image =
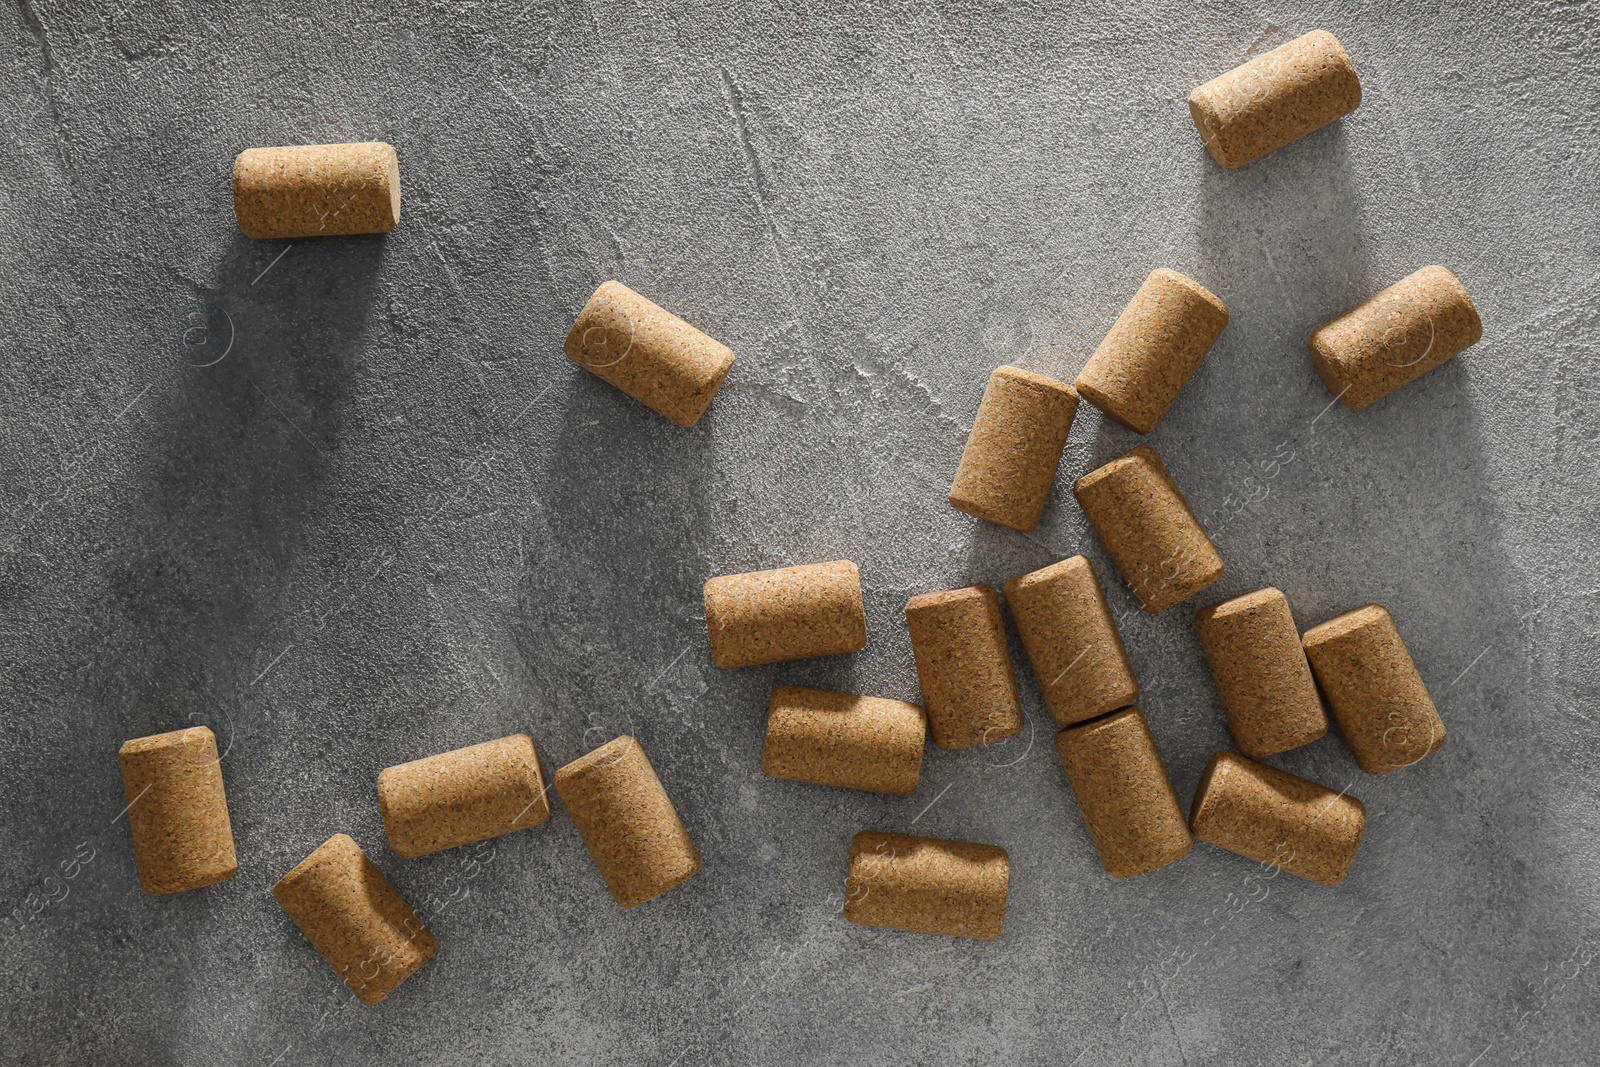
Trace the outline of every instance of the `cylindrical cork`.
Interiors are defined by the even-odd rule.
[[[1185,856],[1192,846],[1192,837],[1144,716],[1138,708],[1133,707],[1059,732],[1054,744],[1104,870],[1116,878],[1127,878],[1153,871]]]
[[[1003,930],[1009,882],[1009,858],[1006,850],[998,846],[863,830],[853,836],[843,915],[852,923],[904,931],[986,939],[998,938]]]
[[[556,771],[554,785],[617,903],[625,909],[643,904],[700,872],[701,859],[677,812],[638,741],[624,734]]]
[[[360,1000],[369,1005],[380,1002],[437,952],[436,939],[392,885],[350,837],[341,833],[334,835],[275,884],[273,893],[279,904]]]
[[[1155,450],[1143,444],[1079,479],[1073,488],[1076,498],[1121,573],[1147,612],[1155,613],[1166,610],[1218,580],[1225,570],[1221,559]]]
[[[1219,165],[1230,168],[1243,166],[1354,111],[1361,101],[1361,84],[1349,56],[1333,34],[1319,30],[1301,36],[1238,67],[1193,90],[1188,99],[1191,117],[1211,156]]]
[[[1077,393],[1115,421],[1144,435],[1152,432],[1224,330],[1230,316],[1224,303],[1200,284],[1175,271],[1161,267],[1150,273],[1077,377]]]
[[[1005,596],[1048,710],[1058,724],[1071,725],[1132,704],[1140,689],[1102,588],[1087,557],[1078,555],[1010,580],[1005,586]]]
[[[377,788],[380,809],[393,852],[403,858],[412,858],[539,825],[547,821],[550,811],[536,746],[527,734],[517,734],[388,768],[379,773]]]
[[[1218,752],[1204,771],[1192,807],[1193,836],[1248,858],[1323,885],[1335,885],[1345,877],[1355,857],[1364,828],[1365,806],[1354,797],[1230,752]]]
[[[997,592],[986,584],[915,596],[909,600],[904,611],[932,739],[940,748],[955,749],[1001,741],[1019,733],[1024,724]]]
[[[1256,758],[1274,755],[1315,741],[1325,735],[1329,725],[1286,598],[1280,590],[1268,587],[1200,610],[1194,622],[1234,739],[1243,754]]]
[[[735,360],[731,349],[615,280],[603,282],[585,305],[564,342],[564,352],[570,360],[682,427],[694,426],[708,408]]]
[[[1310,333],[1307,344],[1313,364],[1327,388],[1349,409],[1361,409],[1440,366],[1482,338],[1482,323],[1472,300],[1454,274],[1442,266],[1426,266]]]
[[[139,879],[146,893],[163,894],[207,886],[231,878],[238,867],[215,738],[211,729],[202,726],[129,740],[121,746],[119,757]]]
[[[236,158],[232,177],[237,224],[247,237],[261,239],[381,233],[394,229],[401,216],[401,191],[398,157],[394,147],[382,142],[355,143],[246,149]]]
[[[948,497],[952,506],[978,518],[1023,531],[1032,531],[1037,525],[1049,495],[1077,407],[1078,395],[1072,386],[1049,377],[1010,366],[1001,366],[991,374]]]
[[[922,707],[902,701],[782,685],[772,692],[762,764],[764,773],[773,777],[826,785],[903,795],[913,793],[918,786],[927,726]]]
[[[712,659],[718,667],[733,668],[859,651],[868,641],[858,567],[849,560],[716,577],[705,583],[703,595]]]
[[[1308,630],[1303,642],[1308,660],[1337,723],[1362,770],[1376,775],[1414,764],[1443,746],[1447,737],[1444,724],[1389,611],[1373,603],[1341,615]]]

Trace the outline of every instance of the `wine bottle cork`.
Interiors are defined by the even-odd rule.
[[[556,771],[555,786],[590,854],[617,903],[625,909],[645,903],[695,875],[701,868],[701,859],[678,814],[638,741],[624,734]]]
[[[1437,265],[1424,267],[1310,333],[1307,343],[1313,365],[1326,386],[1346,408],[1360,410],[1448,361],[1482,338],[1482,323],[1469,294],[1450,270]]]
[[[1150,273],[1080,373],[1075,383],[1078,394],[1115,421],[1143,435],[1152,432],[1222,333],[1230,318],[1225,303],[1197,282],[1173,270],[1159,268]]]
[[[1388,772],[1420,761],[1444,745],[1447,733],[1434,703],[1388,610],[1372,603],[1336,617],[1313,628],[1304,635],[1303,648],[1335,718],[1361,770],[1375,774]]]
[[[564,342],[564,351],[568,359],[680,426],[693,427],[708,408],[735,360],[731,349],[613,279],[599,286],[580,313]]]
[[[1147,612],[1157,613],[1176,605],[1221,578],[1224,569],[1222,560],[1154,449],[1143,444],[1076,481],[1073,492],[1120,572]]]
[[[1010,580],[1005,586],[1005,597],[1051,718],[1061,725],[1073,725],[1134,703],[1140,687],[1098,579],[1088,558],[1078,555]]]
[[[1079,397],[1072,386],[1049,377],[1010,366],[1001,366],[991,374],[948,497],[951,506],[978,518],[1026,532],[1035,529],[1052,488],[1063,449],[1076,411]]]
[[[360,1000],[369,1005],[379,1003],[437,952],[436,939],[383,874],[348,835],[335,834],[276,883],[272,893],[282,908]]]
[[[1361,102],[1361,86],[1353,64],[1338,40],[1329,32],[1318,30],[1304,35],[1247,62],[1193,90],[1188,99],[1192,120],[1212,158],[1222,167],[1241,167],[1354,111]]]
[[[380,809],[393,852],[403,858],[412,858],[540,825],[548,819],[550,810],[536,746],[527,734],[517,734],[384,769],[378,777],[377,790]]]
[[[177,892],[211,885],[231,878],[238,867],[215,736],[209,728],[201,726],[126,741],[120,748],[119,757],[139,879],[144,890],[153,895]]]
[[[1192,837],[1142,711],[1134,706],[1105,717],[1061,730],[1055,740],[1055,747],[1104,870],[1115,878],[1127,878],[1154,871],[1183,857],[1191,849]]]
[[[864,830],[853,836],[843,915],[852,923],[904,931],[984,939],[998,938],[1003,930],[1009,883],[1009,858],[1006,850],[998,846]]]
[[[858,568],[849,560],[837,561],[717,577],[704,583],[704,604],[713,662],[719,667],[733,668],[859,651],[868,641]]]
[[[939,748],[954,749],[997,742],[1021,732],[1023,720],[997,593],[986,584],[915,596],[906,605],[905,614],[931,736]]]
[[[1192,806],[1192,830],[1195,837],[1245,857],[1322,885],[1335,885],[1346,876],[1359,846],[1365,823],[1365,806],[1356,798],[1225,750],[1215,754],[1204,771]]]
[[[1270,756],[1313,742],[1326,734],[1329,725],[1286,598],[1280,590],[1270,587],[1207,607],[1196,614],[1196,628],[1233,736],[1241,752],[1253,758]]]
[[[902,701],[782,685],[772,692],[762,763],[763,771],[770,777],[906,796],[918,787],[926,732],[926,717],[920,706]]]
[[[401,212],[401,191],[398,157],[394,147],[380,142],[252,148],[237,156],[232,176],[237,224],[247,237],[261,239],[385,233],[397,226]]]

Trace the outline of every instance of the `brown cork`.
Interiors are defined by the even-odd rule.
[[[1218,580],[1224,571],[1222,560],[1154,449],[1143,444],[1076,481],[1074,493],[1111,557],[1146,611],[1155,613],[1166,610]]]
[[[382,873],[348,835],[336,833],[274,885],[273,894],[278,903],[360,1000],[369,1005],[380,1002],[437,952],[436,939]]]
[[[1195,625],[1234,738],[1243,754],[1255,758],[1274,755],[1312,742],[1326,735],[1329,725],[1286,598],[1280,590],[1270,587],[1207,607],[1196,614]]]
[[[122,745],[119,754],[128,817],[140,883],[148,894],[162,894],[198,888],[230,879],[238,868],[215,736],[209,728],[202,726],[129,740]]]
[[[733,668],[859,651],[868,641],[858,568],[852,561],[843,560],[773,570],[716,577],[704,583],[704,606],[713,661],[718,667]]]
[[[904,931],[986,939],[998,938],[1003,930],[1009,882],[1009,858],[1006,850],[999,846],[862,830],[853,836],[843,915],[852,923]]]
[[[1184,857],[1192,847],[1191,835],[1143,713],[1134,706],[1105,717],[1062,730],[1056,736],[1055,747],[1104,870],[1116,878],[1128,878],[1153,871]]]
[[[403,858],[413,858],[542,824],[551,813],[535,744],[527,734],[517,734],[388,768],[380,773],[377,785],[379,805],[393,852]]]
[[[248,237],[260,239],[383,233],[395,228],[401,216],[401,191],[398,157],[394,147],[378,142],[246,149],[236,158],[233,174],[234,203],[239,227]]]
[[[908,702],[782,685],[772,692],[762,764],[763,771],[771,777],[901,795],[913,793],[918,786],[927,726],[922,707]]]
[[[564,343],[564,353],[573,362],[680,426],[693,427],[707,410],[735,360],[731,349],[613,279],[599,286],[580,313]]]
[[[556,771],[555,787],[618,905],[629,909],[649,901],[700,872],[701,859],[673,805],[637,739],[624,734]]]
[[[932,738],[940,748],[955,749],[1001,741],[1019,733],[1024,725],[997,593],[986,584],[915,596],[906,605],[907,624]]]
[[[1345,877],[1355,857],[1364,828],[1365,808],[1356,798],[1225,750],[1216,754],[1205,769],[1192,806],[1193,836],[1245,857],[1323,885],[1335,885]]]
[[[1470,297],[1456,277],[1443,266],[1426,266],[1315,330],[1306,342],[1314,367],[1328,389],[1348,408],[1359,410],[1438,367],[1477,342],[1482,336],[1482,322]]]
[[[1143,435],[1152,432],[1219,337],[1230,319],[1224,303],[1200,284],[1175,271],[1161,267],[1150,273],[1077,377],[1077,393],[1115,421]]]
[[[952,506],[975,517],[1023,531],[1032,531],[1037,525],[1052,488],[1060,459],[1079,400],[1072,385],[1012,366],[1001,366],[991,374],[948,498]]]
[[[1414,764],[1446,743],[1445,727],[1389,611],[1373,603],[1344,614],[1312,628],[1304,635],[1304,650],[1337,723],[1362,770],[1376,775]]]
[[[1087,557],[1078,555],[1010,580],[1004,587],[1005,596],[1047,708],[1057,724],[1071,725],[1132,704],[1140,689],[1101,586]]]
[[[1228,168],[1243,166],[1354,111],[1361,101],[1361,84],[1349,56],[1333,34],[1319,30],[1304,35],[1266,53],[1198,87],[1189,95],[1189,109],[1194,123],[1214,161]]]

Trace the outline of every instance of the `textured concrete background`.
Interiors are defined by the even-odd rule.
[[[270,17],[180,2],[101,6],[25,0],[0,18],[0,352],[0,653],[5,713],[0,759],[0,1057],[7,1063],[269,1063],[1592,1064],[1597,1012],[1596,523],[1599,13],[1592,3],[957,4],[876,6],[457,3],[397,16],[388,4],[281,4]],[[1274,762],[1363,798],[1371,819],[1353,874],[1333,890],[1281,877],[1205,844],[1171,868],[1123,884],[1101,873],[1049,742],[1052,727],[1025,672],[1028,731],[1003,747],[927,754],[921,789],[903,800],[768,780],[758,771],[767,692],[781,681],[916,697],[901,608],[910,594],[1014,575],[1081,550],[1112,575],[1068,483],[1137,440],[1083,407],[1045,520],[1031,537],[975,522],[943,500],[989,369],[1005,360],[1070,379],[1151,267],[1188,272],[1228,301],[1234,320],[1152,440],[1210,527],[1229,573],[1197,601],[1153,618],[1109,580],[1155,733],[1185,804],[1209,755],[1230,741],[1190,623],[1194,607],[1270,583],[1285,589],[1303,628],[1369,599],[1390,605],[1451,731],[1441,753],[1391,776],[1364,776],[1336,735]],[[624,729],[641,738],[705,857],[702,876],[635,912],[615,907],[566,816],[486,846],[401,862],[387,850],[372,785],[382,766],[523,729],[555,768]],[[381,1007],[360,1007],[270,898],[271,883],[334,831],[352,833],[435,928],[440,954]],[[219,734],[241,868],[228,884],[154,899],[136,886],[115,754],[123,739],[201,722]],[[1454,268],[1479,304],[1487,332],[1470,353],[1364,412],[1331,407],[1302,347],[1311,327],[1432,261]],[[864,826],[1000,843],[1014,859],[1006,934],[984,944],[852,927],[838,914],[850,835]],[[1250,56],[1317,26],[1339,34],[1362,73],[1366,101],[1354,115],[1240,172],[1213,166],[1185,114],[1187,91]],[[235,231],[227,176],[245,146],[365,139],[395,143],[403,160],[404,221],[390,236],[253,243]],[[859,655],[733,672],[709,665],[699,589],[709,575],[840,557],[860,563],[872,642]],[[593,286],[618,277],[732,345],[740,358],[706,420],[684,432],[563,360],[559,342]]]

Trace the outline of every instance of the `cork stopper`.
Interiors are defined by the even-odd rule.
[[[998,742],[1018,734],[1024,725],[997,593],[985,584],[911,597],[905,610],[912,648],[932,738],[940,748],[953,749]]]
[[[1147,612],[1156,613],[1166,610],[1221,578],[1224,564],[1155,450],[1142,444],[1078,480],[1073,488],[1076,498],[1121,573]]]
[[[517,734],[387,768],[380,773],[377,785],[379,805],[393,852],[403,858],[412,858],[540,825],[548,819],[550,810],[536,748],[528,734]]]
[[[852,838],[844,915],[852,923],[904,931],[984,939],[999,938],[1003,928],[1009,881],[1009,859],[1006,850],[997,846],[863,830]]]
[[[1356,854],[1364,828],[1365,808],[1357,798],[1224,750],[1213,757],[1202,776],[1192,807],[1193,836],[1258,862],[1322,885],[1335,885],[1346,876]]]
[[[252,148],[237,156],[232,177],[237,224],[247,237],[262,239],[385,233],[397,226],[401,212],[401,192],[398,157],[394,147],[382,142]]]
[[[1078,555],[1010,580],[1004,587],[1005,597],[1046,705],[1053,719],[1060,725],[1073,725],[1134,703],[1140,688],[1101,586],[1087,557]]]
[[[380,1002],[433,956],[438,949],[435,938],[382,873],[349,836],[337,833],[277,882],[272,891],[278,903],[360,1000],[368,1005]]]
[[[868,641],[858,568],[849,560],[830,562],[713,578],[704,584],[704,604],[713,662],[719,667],[733,668],[859,651]]]
[[[157,895],[204,887],[231,878],[238,868],[215,736],[209,728],[202,726],[129,740],[122,745],[119,754],[129,824],[140,882],[146,893]]]
[[[1154,871],[1181,858],[1191,850],[1192,837],[1142,711],[1132,706],[1105,717],[1059,731],[1055,747],[1104,870],[1115,878],[1127,878]]]
[[[1445,743],[1447,731],[1388,610],[1372,603],[1315,626],[1304,635],[1303,648],[1334,717],[1363,772],[1378,774],[1408,766],[1435,752]]]
[[[1195,625],[1234,738],[1242,753],[1255,759],[1273,755],[1313,742],[1326,734],[1329,725],[1286,598],[1280,590],[1269,587],[1207,607],[1196,614]]]
[[[1078,397],[1072,385],[1012,366],[1001,366],[991,374],[948,498],[952,506],[975,517],[1026,532],[1036,528],[1049,495],[1078,404]]]
[[[602,284],[586,303],[564,342],[566,358],[682,427],[694,427],[707,409],[735,361],[731,349],[613,279]]]
[[[616,902],[625,909],[645,903],[700,872],[701,859],[673,805],[638,741],[624,734],[556,771],[555,787]]]
[[[1150,273],[1076,379],[1077,393],[1115,421],[1143,435],[1153,431],[1230,321],[1226,305],[1199,283],[1175,271],[1161,267]]]
[[[770,777],[906,796],[918,787],[927,727],[922,707],[908,702],[782,685],[772,692],[762,764],[763,770]]]

